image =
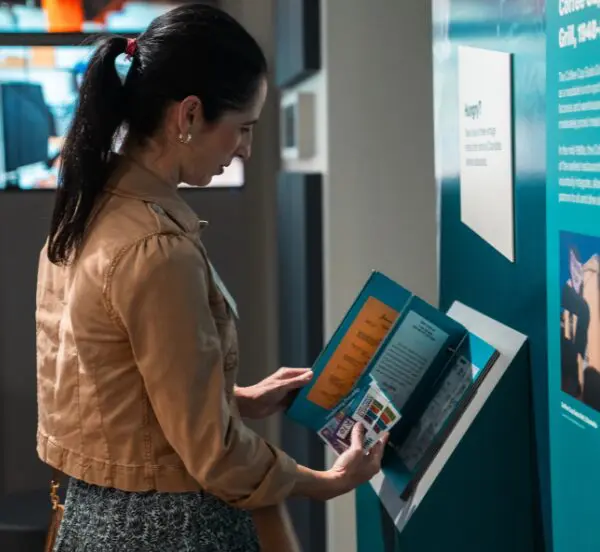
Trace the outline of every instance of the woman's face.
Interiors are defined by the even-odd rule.
[[[267,92],[266,79],[262,79],[254,99],[245,110],[227,112],[215,123],[206,123],[202,115],[202,107],[198,98],[188,98],[180,105],[179,126],[183,143],[179,143],[181,176],[181,182],[191,186],[201,187],[208,185],[214,176],[222,173],[235,157],[239,157],[244,161],[250,158],[251,151],[253,128],[259,118],[264,105]]]

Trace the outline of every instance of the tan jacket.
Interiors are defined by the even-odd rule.
[[[123,160],[93,220],[77,262],[63,269],[48,262],[45,247],[40,255],[36,309],[39,419],[37,449],[42,460],[69,475],[93,484],[131,491],[191,491],[203,489],[238,507],[253,509],[280,503],[288,496],[298,476],[296,462],[249,430],[240,419],[233,392],[238,366],[238,348],[234,316],[215,279],[199,236],[204,226],[176,192],[142,167]]]

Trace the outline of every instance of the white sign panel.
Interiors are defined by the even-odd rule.
[[[459,88],[460,176],[461,221],[511,261],[515,261],[514,230],[513,154],[512,133],[512,83],[511,54],[469,47],[460,47],[458,61]]]

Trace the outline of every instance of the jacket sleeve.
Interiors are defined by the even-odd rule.
[[[126,331],[153,410],[166,437],[190,473],[206,491],[237,507],[251,509],[277,504],[290,495],[297,478],[297,465],[291,458],[269,444],[244,425],[234,408],[228,404],[224,386],[223,359],[220,340],[209,306],[209,270],[203,254],[188,238],[174,235],[155,235],[144,240],[121,255],[107,281],[105,295],[111,315]]]

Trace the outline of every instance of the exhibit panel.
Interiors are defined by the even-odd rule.
[[[533,424],[529,445],[535,469],[530,481],[532,504],[517,501],[510,511],[498,509],[495,521],[497,527],[503,527],[515,512],[519,512],[531,522],[531,550],[552,550],[548,418],[546,304],[545,132],[546,120],[545,0],[434,0],[433,5],[433,52],[436,180],[438,187],[440,308],[447,308],[457,300],[528,336],[528,354],[518,362],[522,386],[531,381],[530,395],[524,398],[528,408],[514,415],[513,424]],[[409,533],[437,522],[436,514],[443,517],[443,510],[437,512],[433,501],[430,507],[425,500],[403,534],[394,533],[392,523],[371,513],[359,529],[359,550],[392,552]],[[462,459],[464,471],[478,463],[488,448],[500,451],[513,444],[498,441],[497,434],[482,432],[479,446],[461,445],[455,454]],[[359,509],[366,514],[380,508],[379,500],[368,486],[359,491]],[[498,478],[522,473],[524,466],[518,462],[509,462]],[[494,58],[500,70],[494,73],[477,67],[485,57]],[[495,83],[499,93],[494,96],[494,87],[478,81],[477,75]],[[482,508],[496,497],[481,495]],[[489,169],[495,166],[501,168],[492,175]]]
[[[600,248],[600,226],[598,222],[600,199],[600,66],[600,4],[595,1],[572,1],[547,0],[547,9],[547,215],[549,400],[554,550],[558,552],[581,552],[600,549],[600,538],[595,513],[600,484],[597,462],[600,454]]]
[[[489,0],[473,2],[466,0],[435,0],[434,5],[434,72],[436,159],[440,214],[440,306],[447,307],[458,300],[528,336],[529,340],[529,366],[523,363],[532,380],[531,405],[535,432],[531,444],[536,459],[537,475],[533,483],[537,499],[535,525],[535,550],[551,549],[551,520],[547,396],[545,238],[545,104],[545,0]],[[465,223],[460,199],[464,193],[461,166],[466,153],[460,144],[461,119],[465,106],[459,102],[462,83],[459,77],[460,49],[467,47],[511,55],[512,76],[512,107],[509,113],[503,108],[504,125],[509,124],[512,130],[513,175],[511,189],[504,187],[505,199],[513,195],[514,262]],[[489,189],[491,180],[481,171],[479,198],[482,213],[494,205],[495,191]],[[508,214],[501,223],[507,228]]]

